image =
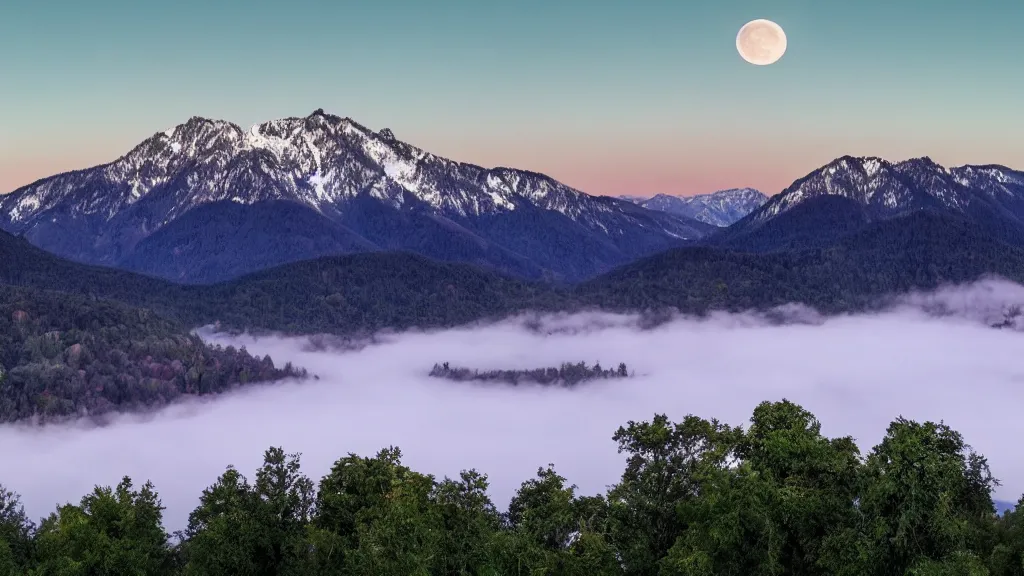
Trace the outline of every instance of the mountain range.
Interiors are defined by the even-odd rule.
[[[726,227],[736,222],[765,203],[768,197],[761,192],[751,188],[736,188],[705,194],[684,197],[661,194],[648,198],[633,196],[620,196],[621,199],[633,202],[645,208],[669,213],[693,219],[720,227]]]
[[[941,166],[925,156],[896,163],[874,157],[841,157],[802,177],[774,197],[746,187],[691,197],[614,198],[589,195],[541,174],[508,168],[489,169],[442,158],[398,140],[390,130],[373,131],[353,121],[317,111],[306,117],[265,122],[245,131],[233,123],[197,118],[151,137],[113,163],[49,177],[0,197],[0,227],[48,252],[80,263],[112,267],[188,284],[216,284],[291,263],[347,254],[406,252],[437,261],[467,264],[522,281],[576,285],[671,250],[691,246],[743,252],[796,252],[828,248],[884,222],[901,221],[917,213],[934,214],[950,230],[959,227],[1008,246],[1024,246],[1024,173],[996,165]]]
[[[822,247],[876,222],[898,218],[920,211],[939,213],[974,224],[1001,241],[1016,245],[1024,245],[1024,172],[997,165],[968,165],[950,168],[939,165],[928,157],[892,162],[879,158],[843,156],[797,180],[793,184],[729,227],[703,240],[710,244],[738,250],[760,252]]]
[[[406,250],[440,260],[472,263],[525,278],[571,281],[593,276],[627,262],[706,236],[715,227],[691,218],[647,209],[615,198],[588,195],[538,173],[507,168],[488,169],[442,158],[398,140],[390,130],[373,131],[357,122],[318,111],[304,118],[288,118],[259,124],[246,131],[233,123],[197,117],[150,138],[110,164],[49,177],[0,197],[0,228],[22,236],[43,249],[80,262],[117,267],[183,282],[217,282],[276,265],[330,254]]]

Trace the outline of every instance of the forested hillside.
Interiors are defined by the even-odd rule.
[[[702,312],[712,309],[741,310],[764,308],[794,302],[804,303],[827,313],[854,311],[882,304],[885,297],[917,289],[934,289],[944,284],[970,282],[991,274],[1024,283],[1024,249],[1003,244],[969,223],[926,212],[918,212],[901,219],[879,222],[826,248],[795,252],[760,254],[733,252],[715,248],[689,248],[670,251],[631,264],[576,287],[574,295],[579,303],[611,310],[655,309],[671,307],[687,312]]]
[[[545,285],[508,278],[472,265],[437,262],[418,255],[400,252],[359,254],[321,258],[277,267],[224,283],[204,286],[180,285],[119,270],[83,265],[61,259],[0,231],[0,284],[55,290],[115,300],[147,308],[193,327],[219,322],[225,330],[265,330],[312,334],[321,332],[341,334],[390,328],[449,326],[492,317],[498,318],[524,309],[565,309],[571,306],[569,295]]]
[[[244,384],[305,375],[289,365],[278,369],[268,356],[258,360],[243,350],[211,348],[179,324],[144,309],[133,308],[120,303],[69,294],[0,286],[0,423],[36,416],[46,421],[74,415],[99,415],[115,409],[130,410],[162,405],[183,394],[202,395],[216,393]]]
[[[503,514],[490,499],[486,475],[470,469],[454,479],[437,479],[404,466],[398,448],[387,448],[372,457],[345,454],[317,484],[301,472],[299,457],[275,447],[266,451],[264,465],[249,479],[231,466],[201,494],[199,503],[176,541],[164,532],[158,488],[126,478],[116,487],[98,487],[75,504],[61,505],[37,525],[26,517],[15,493],[0,488],[0,574],[39,576],[57,574],[356,576],[548,575],[553,576],[899,576],[1019,576],[1024,573],[1024,501],[1004,516],[996,516],[991,495],[996,483],[983,456],[970,451],[961,435],[944,424],[896,419],[870,453],[862,455],[851,437],[829,438],[820,434],[820,423],[799,405],[784,401],[759,405],[745,429],[690,415],[677,424],[658,414],[649,422],[629,422],[612,436],[628,460],[620,481],[603,495],[583,495],[549,464],[523,483]]]
[[[373,253],[324,258],[287,265],[222,284],[211,286],[200,292],[189,306],[181,305],[177,313],[193,323],[220,321],[223,328],[275,330],[297,333],[325,333],[346,334],[383,329],[431,328],[457,325],[485,319],[498,319],[523,310],[553,310],[571,308],[572,301],[569,295],[546,285],[513,279],[470,265],[438,262],[411,253]]]
[[[284,266],[193,293],[191,305],[176,312],[195,324],[217,318],[226,329],[252,328],[302,333],[326,332],[341,334],[385,328],[438,327],[496,318],[523,311],[571,311],[589,309],[629,311],[673,308],[693,314],[715,309],[735,310],[762,309],[796,301],[829,313],[854,311],[882,304],[887,297],[916,289],[933,289],[945,284],[970,282],[993,274],[1024,283],[1024,250],[998,241],[968,222],[933,213],[919,212],[900,219],[880,222],[824,248],[771,254],[751,254],[710,247],[679,248],[646,258],[573,287],[557,287],[507,278],[469,265],[440,263],[409,254],[369,254],[322,259]]]
[[[853,311],[880,303],[884,297],[914,289],[931,289],[947,283],[969,282],[991,274],[1024,282],[1024,249],[1004,244],[969,222],[933,213],[918,212],[903,218],[880,222],[823,248],[768,254],[749,254],[712,247],[681,248],[646,258],[579,285],[560,287],[509,278],[471,265],[438,262],[408,253],[373,253],[323,258],[281,266],[225,283],[205,286],[185,286],[114,270],[84,266],[59,259],[14,238],[0,234],[0,283],[58,290],[110,299],[146,308],[190,327],[216,323],[224,330],[279,331],[296,334],[326,333],[347,335],[384,329],[438,328],[497,318],[524,311],[570,311],[595,308],[622,311],[674,308],[695,314],[714,309],[741,310],[801,302],[825,312]]]

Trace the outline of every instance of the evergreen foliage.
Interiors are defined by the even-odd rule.
[[[472,469],[442,480],[404,466],[399,448],[386,448],[371,458],[347,454],[317,483],[302,473],[299,456],[271,447],[251,480],[231,466],[204,491],[184,530],[173,539],[162,526],[162,505],[154,487],[147,482],[137,489],[129,477],[114,488],[98,487],[75,504],[63,504],[37,525],[27,518],[16,494],[0,487],[0,574],[39,576],[55,574],[160,575],[605,576],[824,575],[855,576],[936,575],[1021,576],[1024,572],[1024,499],[1011,511],[997,517],[991,496],[996,483],[984,457],[971,451],[960,434],[943,424],[896,419],[872,451],[862,456],[851,437],[825,438],[815,417],[797,404],[786,401],[760,403],[745,429],[690,415],[676,424],[659,414],[647,422],[629,422],[612,436],[627,460],[620,480],[603,495],[584,496],[549,464],[523,483],[502,514],[488,498],[488,477]]]

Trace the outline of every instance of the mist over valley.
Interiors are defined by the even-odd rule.
[[[200,493],[230,464],[248,476],[261,464],[264,449],[274,445],[302,455],[303,471],[314,479],[326,473],[334,461],[351,452],[367,457],[390,445],[401,447],[406,465],[426,473],[452,477],[472,467],[488,475],[492,500],[503,509],[521,483],[549,462],[584,494],[598,494],[619,480],[624,462],[610,436],[620,426],[664,413],[675,422],[690,414],[743,426],[760,401],[790,399],[817,416],[827,437],[852,435],[863,452],[871,451],[895,417],[946,422],[988,460],[1001,483],[994,497],[1014,502],[1024,491],[1024,467],[1015,440],[1024,430],[1019,419],[1001,416],[1001,407],[1024,404],[1023,335],[1016,330],[992,328],[993,321],[1024,302],[1024,286],[993,280],[907,296],[885,313],[825,317],[797,305],[767,315],[717,313],[703,318],[677,317],[650,328],[639,315],[589,314],[524,314],[500,322],[449,329],[382,334],[366,346],[310,346],[310,337],[231,335],[199,330],[208,344],[243,347],[257,358],[268,354],[279,363],[290,362],[319,377],[249,386],[200,400],[186,399],[150,415],[118,415],[101,428],[82,423],[36,426],[10,424],[0,427],[0,452],[6,455],[4,484],[19,492],[31,518],[46,516],[57,502],[75,501],[95,485],[115,485],[126,474],[140,483],[152,479],[166,508],[165,523],[169,531],[182,528]],[[612,366],[624,361],[635,373],[632,378],[588,381],[573,388],[457,382],[427,377],[435,362],[482,370],[525,370],[582,361]]]

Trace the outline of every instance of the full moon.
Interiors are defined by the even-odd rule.
[[[759,65],[768,65],[777,62],[785,53],[787,46],[787,39],[782,27],[772,21],[765,19],[758,19],[749,22],[740,28],[736,38],[736,48],[743,59],[752,64]]]

